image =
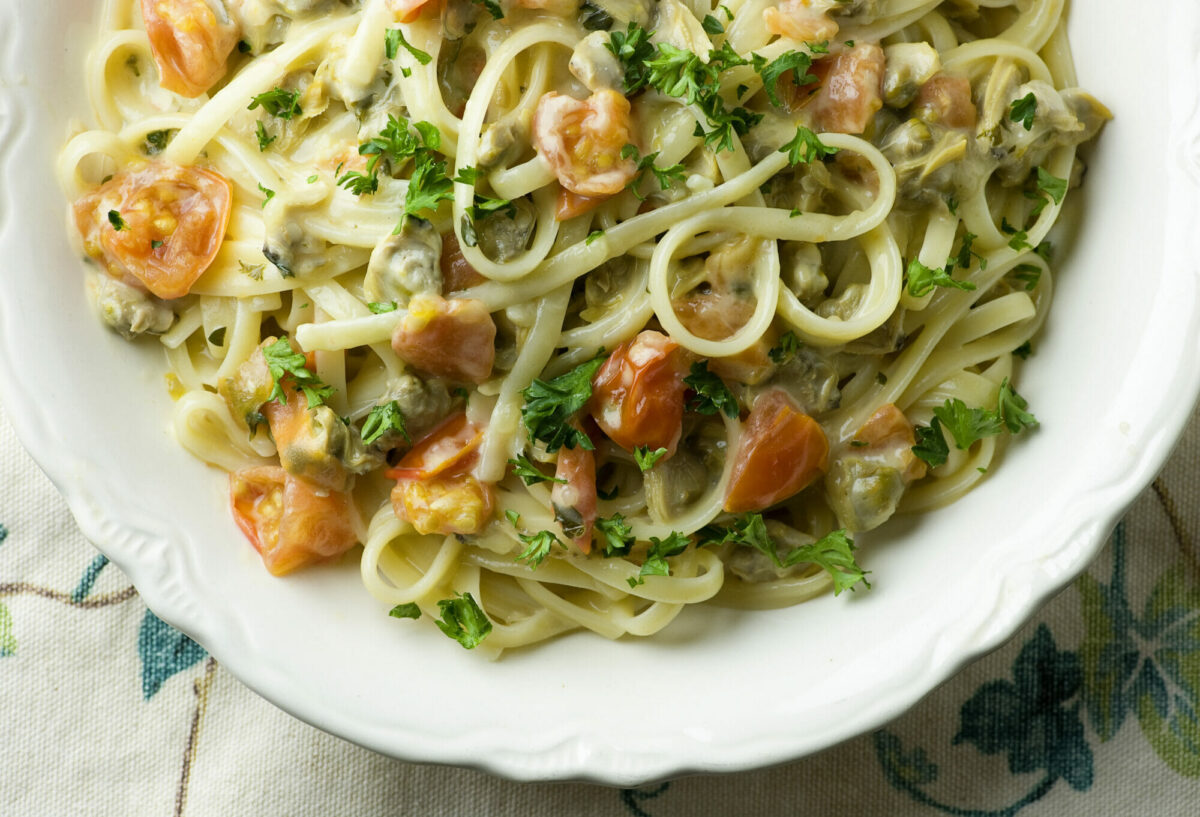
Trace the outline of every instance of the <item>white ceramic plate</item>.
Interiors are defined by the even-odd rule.
[[[321,728],[397,758],[475,766],[518,779],[582,778],[624,785],[689,771],[739,770],[796,758],[878,726],[902,712],[970,659],[1000,644],[1044,600],[1083,569],[1121,513],[1164,463],[1200,388],[1199,210],[1200,172],[1200,29],[1196,4],[1162,1],[1131,6],[1119,0],[1079,2],[1070,24],[1081,80],[1117,114],[1090,155],[1092,171],[1072,202],[1080,222],[1074,248],[1059,269],[1056,304],[1019,383],[1043,426],[1011,446],[1003,464],[963,501],[932,514],[895,523],[862,541],[875,589],[771,612],[686,611],[661,637],[615,642],[578,634],[488,664],[429,628],[396,621],[362,589],[354,566],[310,571],[286,581],[271,578],[228,518],[224,477],[190,458],[169,436],[163,360],[153,344],[129,345],[101,327],[84,300],[80,262],[65,240],[65,205],[52,177],[52,162],[72,116],[87,112],[80,75],[94,6],[89,0],[8,0],[0,11],[0,390],[19,437],[63,492],[85,534],[128,573],[154,612],[198,640],[244,682],[280,707]]]

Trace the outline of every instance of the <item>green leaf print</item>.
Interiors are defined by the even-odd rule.
[[[0,658],[11,656],[16,652],[17,643],[13,632],[11,615],[7,607],[0,601]]]

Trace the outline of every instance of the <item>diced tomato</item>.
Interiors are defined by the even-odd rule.
[[[564,447],[559,450],[555,474],[555,479],[566,480],[565,484],[556,482],[551,492],[551,500],[555,513],[565,533],[583,553],[590,553],[593,527],[597,514],[596,467],[594,452],[578,446],[572,449]]]
[[[605,196],[596,197],[582,196],[562,187],[558,195],[555,217],[556,221],[565,221],[591,211],[597,207],[609,197]]]
[[[622,158],[621,153],[625,145],[633,143],[630,102],[623,96],[610,88],[594,92],[586,101],[549,91],[538,102],[533,121],[533,143],[538,152],[549,162],[562,186],[575,194],[588,197],[606,197],[621,192],[636,173],[636,164],[632,158]]]
[[[772,390],[762,394],[755,403],[745,423],[732,470],[724,507],[726,511],[737,513],[762,510],[803,490],[827,470],[829,447],[826,436],[817,422],[799,410],[783,391]]]
[[[977,110],[972,97],[971,85],[968,79],[938,73],[920,87],[915,103],[915,110],[920,117],[929,121],[941,123],[951,128],[966,129],[974,129],[977,121]]]
[[[390,494],[397,517],[410,523],[418,533],[460,534],[467,535],[476,533],[484,527],[492,513],[493,497],[491,488],[469,474],[439,476],[428,479],[400,479]]]
[[[230,498],[235,522],[261,556],[267,569],[274,575],[283,575],[310,564],[340,555],[357,543],[352,522],[351,500],[348,493],[318,490],[301,479],[291,476],[278,466],[261,466],[230,474]]]
[[[859,134],[865,131],[875,113],[882,107],[882,84],[885,67],[884,51],[875,43],[862,43],[845,52],[820,60],[813,64],[811,72],[821,80],[820,89],[810,98],[814,125],[818,131]]]
[[[487,281],[465,258],[454,231],[442,235],[442,252],[440,260],[440,267],[443,279],[442,291],[444,295],[474,287]]]
[[[494,362],[496,326],[483,302],[475,299],[445,299],[437,295],[421,294],[411,298],[406,314],[393,331],[392,346],[396,354],[416,369],[457,382],[481,383],[491,375]]]
[[[484,430],[470,422],[465,412],[461,411],[447,419],[415,444],[400,461],[396,467],[388,470],[386,474],[389,478],[410,479],[428,479],[438,475],[462,473],[473,466],[476,452],[482,440]]]
[[[282,465],[289,474],[309,482],[319,488],[337,491],[347,490],[351,484],[352,478],[342,461],[329,450],[328,429],[321,428],[303,393],[296,389],[290,376],[285,376],[282,382],[286,402],[269,401],[261,405],[261,412],[266,417]],[[326,418],[341,422],[330,413],[326,413]],[[310,361],[308,365],[311,371],[313,365]]]
[[[763,13],[763,19],[767,29],[771,33],[798,41],[815,43],[832,39],[838,32],[839,26],[829,15],[829,10],[837,5],[836,0],[783,0],[778,6],[765,9]]]
[[[865,448],[859,448],[857,453],[883,453],[893,460],[906,484],[925,476],[927,469],[926,463],[910,451],[916,440],[912,424],[898,407],[891,403],[880,406],[855,434],[855,441],[868,444]]]
[[[398,479],[391,495],[394,510],[398,518],[410,522],[419,533],[470,534],[478,532],[492,514],[492,492],[490,486],[484,484],[468,473],[477,460],[477,450],[482,439],[482,430],[470,422],[463,411],[443,422],[416,444],[404,457],[396,467],[386,472],[387,477]]]
[[[232,183],[215,171],[158,162],[122,172],[74,203],[74,217],[88,255],[102,262],[113,276],[166,300],[186,296],[197,278],[210,266],[224,239],[232,204]]]
[[[648,330],[618,346],[593,379],[593,395],[589,404],[589,411],[605,434],[618,445],[630,451],[639,446],[647,446],[651,449],[666,448],[669,456],[673,454],[682,432],[685,385],[683,381],[692,357],[674,341],[658,332]]]
[[[405,23],[414,21],[420,14],[423,8],[430,3],[430,0],[387,0],[387,4],[389,8],[395,16],[396,21]]]
[[[228,58],[239,40],[241,30],[232,19],[218,19],[211,4],[205,0],[141,0],[142,16],[154,59],[160,73],[160,83],[163,88],[190,98],[200,96],[225,75]]]

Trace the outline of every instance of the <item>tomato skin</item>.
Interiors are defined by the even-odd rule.
[[[490,377],[494,363],[496,326],[483,302],[475,299],[443,299],[439,295],[415,295],[410,301],[407,313],[395,327],[391,343],[396,354],[416,369],[457,382],[481,383]]]
[[[395,16],[396,21],[405,23],[414,21],[420,14],[424,6],[428,4],[431,0],[388,0],[388,6]]]
[[[387,477],[401,479],[427,479],[443,474],[461,473],[473,466],[476,452],[482,440],[484,430],[469,421],[465,412],[460,411],[433,429],[410,449],[395,467],[385,472]]]
[[[765,26],[770,33],[799,41],[818,42],[831,39],[839,31],[839,24],[828,16],[828,10],[836,4],[826,0],[784,0],[776,7],[769,7],[762,12]]]
[[[667,448],[667,457],[673,455],[681,435],[686,387],[683,381],[692,357],[674,341],[659,332],[648,330],[618,346],[593,379],[593,395],[589,404],[589,411],[605,434],[616,444],[629,451],[642,445],[654,450]]]
[[[102,262],[114,277],[165,300],[183,297],[213,261],[224,238],[232,207],[232,186],[229,180],[212,170],[156,162],[119,173],[96,190],[80,198],[73,206],[75,220],[88,255]],[[110,221],[109,212],[118,212],[125,226],[118,231]]]
[[[160,73],[160,83],[163,88],[189,98],[200,96],[225,75],[228,59],[240,37],[239,27],[230,20],[220,21],[205,0],[141,0],[142,15],[154,59]]]
[[[281,576],[316,562],[337,556],[354,546],[358,540],[353,528],[350,496],[344,492],[318,490],[304,481],[288,474],[280,466],[263,466],[243,470],[230,474],[230,499],[235,522],[259,554],[270,573]]]
[[[565,188],[561,188],[558,195],[555,216],[556,221],[562,222],[590,212],[606,200],[608,196],[592,197],[579,195]]]
[[[736,513],[759,511],[796,494],[824,474],[828,467],[829,445],[824,433],[817,422],[799,410],[786,394],[777,389],[760,394],[745,422],[732,470],[724,507],[726,511]]]
[[[483,431],[468,420],[464,411],[448,419],[418,442],[404,457],[396,467],[387,471],[386,476],[398,480],[390,495],[397,518],[409,522],[419,533],[476,534],[487,522],[493,510],[493,494],[490,486],[482,483],[469,473],[478,458],[477,451],[482,439]]]
[[[593,528],[597,513],[596,464],[593,451],[577,446],[573,449],[564,447],[559,450],[555,474],[555,479],[566,480],[565,484],[555,483],[551,492],[551,500],[556,516],[569,518],[577,516],[583,529],[574,536],[563,530],[583,553],[590,553]]]
[[[563,188],[583,197],[606,197],[621,192],[636,173],[636,164],[632,158],[621,158],[621,152],[625,145],[634,143],[630,122],[631,105],[625,97],[610,88],[594,92],[585,102],[554,92],[545,93],[538,102],[533,121],[533,142],[537,151],[550,164]]]

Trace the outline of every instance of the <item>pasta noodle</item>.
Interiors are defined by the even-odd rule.
[[[229,473],[235,518],[274,574],[336,556],[360,543],[363,584],[398,617],[432,616],[447,635],[491,655],[582,628],[608,638],[653,635],[692,603],[771,608],[867,583],[850,538],[901,513],[944,506],[984,479],[1009,437],[1037,423],[1012,384],[1016,357],[1027,355],[1052,299],[1050,231],[1083,168],[1076,148],[1096,135],[1110,114],[1076,84],[1060,0],[170,0],[105,0],[86,72],[97,128],[76,132],[61,151],[58,172],[89,258],[88,288],[104,321],[129,338],[155,334],[166,352],[177,441],[193,455]]]

